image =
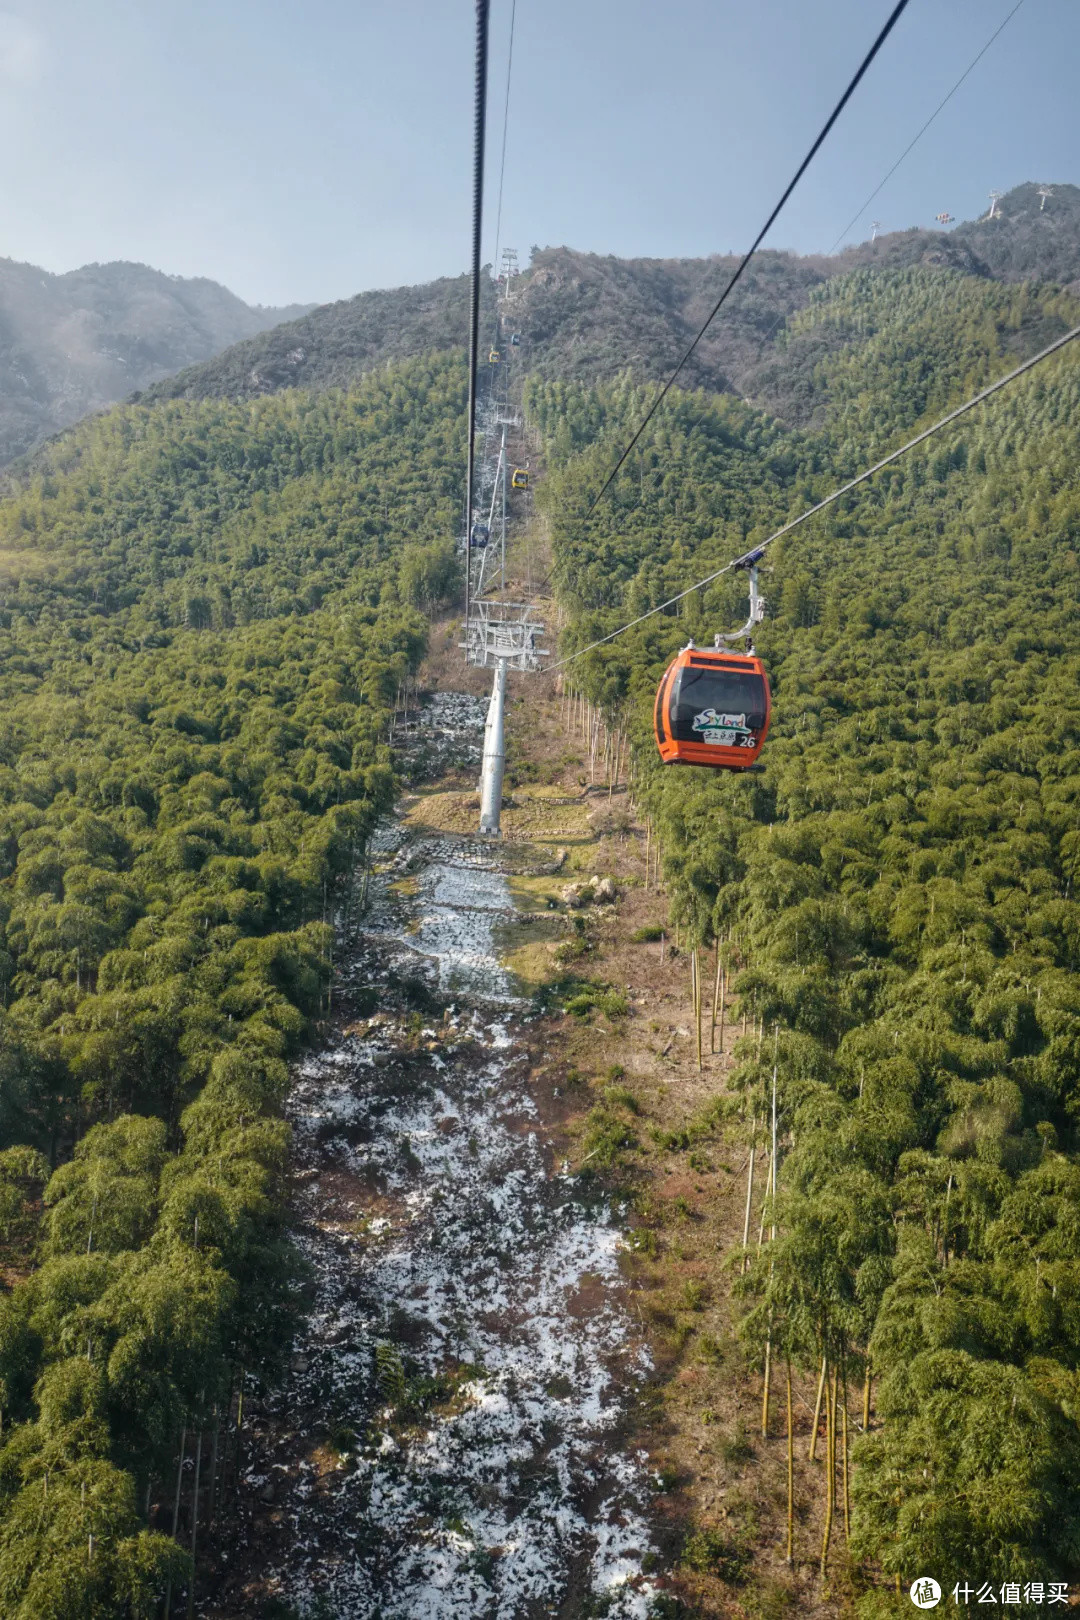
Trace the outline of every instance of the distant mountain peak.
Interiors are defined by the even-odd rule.
[[[237,342],[314,306],[295,306],[282,310],[252,307],[210,278],[177,276],[134,261],[93,262],[59,274],[9,258],[0,258],[0,466],[87,414],[107,406],[181,368],[204,360]]]

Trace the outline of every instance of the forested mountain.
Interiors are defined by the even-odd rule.
[[[761,1366],[766,1343],[804,1368],[875,1381],[879,1424],[854,1445],[850,1549],[866,1570],[856,1608],[866,1618],[910,1609],[889,1587],[931,1568],[948,1593],[978,1565],[980,1581],[1069,1580],[1080,1561],[1080,1331],[1072,1305],[1080,1275],[1080,913],[1076,901],[1080,767],[1080,355],[1070,349],[770,553],[772,612],[756,641],[772,672],[775,707],[763,774],[743,778],[661,767],[650,739],[651,703],[660,672],[677,647],[745,617],[745,584],[730,576],[571,665],[567,678],[636,737],[642,799],[660,837],[673,913],[695,943],[725,940],[742,1003],[776,1033],[782,1156],[774,1243],[765,1245],[748,1278],[744,1337]],[[925,268],[836,281],[809,304],[790,343],[810,345],[813,431],[791,434],[738,402],[680,395],[665,409],[600,506],[586,509],[644,399],[629,383],[594,390],[533,382],[526,405],[559,468],[539,494],[551,518],[560,595],[573,616],[563,652],[607,632],[739,553],[868,459],[1080,315],[1080,302],[1054,289],[1004,287]],[[761,1119],[771,1072],[748,1041],[736,1083]]]
[[[254,309],[212,280],[167,275],[140,264],[121,262],[88,265],[60,276],[7,258],[0,261],[0,466],[32,448],[47,436],[163,376],[207,358],[242,339],[304,312],[302,306]]]
[[[384,729],[397,687],[421,655],[427,623],[415,609],[452,586],[466,372],[458,356],[372,379],[352,394],[117,410],[85,422],[47,450],[19,496],[1,507],[0,762],[0,1252],[6,1283],[0,1303],[0,1612],[26,1619],[157,1614],[165,1583],[185,1572],[164,1505],[195,1430],[218,1434],[244,1381],[271,1371],[287,1348],[296,1264],[283,1217],[285,1063],[326,1001],[332,895],[341,897],[394,787]]]
[[[1080,279],[1080,187],[1059,183],[1047,188],[1052,193],[1043,200],[1036,185],[1028,182],[1005,193],[996,205],[995,216],[961,224],[951,234],[951,240],[968,247],[992,275],[1008,280],[1034,280],[1070,283]]]
[[[950,232],[915,229],[882,236],[830,258],[769,251],[758,255],[717,323],[704,338],[682,379],[686,386],[732,391],[785,417],[790,403],[776,382],[786,368],[772,365],[784,343],[788,323],[828,279],[862,268],[889,270],[921,265],[948,268],[980,279],[1070,281],[1080,278],[1080,189],[1059,185],[1041,214],[1034,185],[1006,193],[994,222],[965,224]],[[530,267],[517,279],[510,307],[524,343],[523,358],[531,372],[545,377],[590,382],[612,378],[628,368],[641,377],[660,378],[670,371],[700,327],[739,260],[721,254],[702,260],[619,260],[560,247],[534,250]],[[250,398],[289,387],[343,387],[374,368],[436,348],[465,344],[467,328],[467,279],[449,278],[418,287],[368,293],[326,306],[155,385],[146,398]],[[493,314],[493,288],[484,278],[485,318]]]
[[[26,1619],[152,1614],[185,1560],[169,1534],[171,1495],[193,1433],[209,1441],[250,1377],[273,1374],[287,1346],[295,1267],[284,1216],[286,1066],[325,1003],[333,941],[327,922],[394,790],[385,732],[396,689],[422,653],[426,610],[455,590],[466,380],[461,348],[466,284],[454,281],[319,309],[62,435],[12,472],[0,512],[0,928],[0,1611]],[[919,1567],[962,1578],[973,1546],[986,1579],[1066,1579],[1080,1558],[1080,1332],[1077,1328],[1080,1014],[1077,797],[1080,778],[1080,365],[1069,350],[770,554],[771,615],[759,640],[774,674],[776,714],[762,774],[735,780],[660,768],[648,735],[654,683],[673,649],[741,619],[741,586],[729,577],[573,665],[570,679],[635,737],[640,801],[660,832],[673,915],[695,941],[728,940],[738,996],[777,1033],[782,1152],[776,1241],[747,1277],[746,1344],[873,1379],[880,1423],[856,1445],[851,1546],[867,1570],[862,1615],[898,1613],[886,1583]],[[525,415],[546,448],[535,497],[549,519],[567,652],[681,590],[1080,317],[1077,298],[979,259],[977,236],[902,233],[828,262],[764,255],[701,365],[715,384],[746,361],[748,396],[673,391],[603,503],[587,508],[663,370],[725,274],[725,262],[639,266],[545,250],[517,291]],[[1042,253],[1040,216],[1019,197],[1017,255]],[[749,1049],[735,1083],[760,1112],[766,1075]],[[1068,271],[1068,229],[1054,227],[1055,276]]]

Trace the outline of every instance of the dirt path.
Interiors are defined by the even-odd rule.
[[[656,1486],[644,1452],[623,1446],[626,1407],[649,1365],[619,1270],[621,1221],[595,1189],[560,1171],[530,1083],[529,1003],[499,960],[499,940],[518,918],[511,886],[536,875],[526,852],[395,821],[380,835],[370,908],[344,951],[339,993],[347,1006],[375,993],[380,1011],[345,1028],[297,1071],[291,1096],[300,1243],[313,1277],[311,1307],[286,1386],[257,1407],[245,1478],[247,1503],[221,1556],[239,1572],[220,1613],[326,1615],[345,1620],[514,1620],[535,1615],[645,1617],[656,1587],[646,1571],[656,1555],[649,1521]],[[441,694],[430,705],[413,747],[433,762],[474,768],[484,708],[468,696]]]
[[[687,957],[667,935],[668,900],[646,876],[646,838],[624,791],[589,783],[588,743],[545,682],[511,679],[508,790],[502,845],[477,841],[475,786],[486,677],[460,667],[457,626],[436,627],[421,685],[440,694],[405,739],[417,777],[382,841],[371,908],[344,949],[337,1034],[297,1074],[291,1107],[298,1148],[297,1209],[314,1280],[310,1323],[287,1388],[251,1408],[246,1492],[216,1560],[217,1599],[206,1620],[468,1620],[682,1614],[702,1620],[776,1620],[795,1613],[828,1620],[851,1611],[853,1584],[838,1537],[827,1584],[819,1580],[823,1462],[807,1459],[815,1386],[812,1370],[795,1371],[795,1567],[786,1566],[786,1450],[782,1387],[775,1383],[768,1436],[761,1436],[761,1373],[738,1341],[736,1283],[745,1209],[750,1124],[735,1082],[756,1044],[734,997],[697,1070]],[[610,986],[624,1010],[534,1016],[529,1003],[557,980]],[[618,904],[571,913],[560,901],[565,883],[594,873],[614,878]],[[597,1119],[616,1122],[620,1148],[606,1163],[594,1153]],[[761,1222],[764,1167],[759,1146],[752,1202],[752,1242]]]

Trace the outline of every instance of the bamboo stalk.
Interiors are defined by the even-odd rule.
[[[870,1357],[867,1353],[863,1394],[863,1402],[862,1425],[864,1433],[869,1431],[872,1375]]]
[[[196,1442],[195,1457],[195,1469],[192,1498],[192,1517],[190,1546],[192,1566],[189,1584],[187,1614],[189,1620],[194,1620],[195,1609],[196,1551],[199,1516],[199,1502],[203,1433],[199,1431]]]
[[[719,1044],[721,1055],[723,1052],[726,1005],[726,969],[721,972],[719,1019]]]
[[[820,1576],[825,1579],[830,1545],[835,1504],[835,1463],[836,1373],[834,1367],[829,1378],[826,1399],[827,1452],[826,1459],[826,1508],[820,1567]]]
[[[756,1112],[752,1118],[751,1142],[748,1169],[747,1191],[743,1235],[743,1247],[744,1253],[742,1270],[745,1271],[749,1262],[748,1248],[749,1232],[752,1207],[752,1200],[756,1147]]]
[[[186,1422],[181,1433],[172,1524],[172,1538],[176,1539],[179,1521],[181,1489],[186,1443]],[[163,1612],[164,1620],[168,1620],[171,1612],[172,1586],[172,1576],[170,1572],[167,1583]]]
[[[717,940],[716,951],[716,965],[710,1027],[710,1055],[715,1054],[715,1039],[721,980],[721,965],[720,944]]]
[[[794,1484],[793,1417],[792,1408],[792,1383],[790,1357],[786,1357],[787,1449],[787,1489],[788,1493],[787,1512],[787,1537],[786,1560],[789,1568],[793,1568]]]
[[[774,1063],[772,1079],[772,1100],[771,1151],[773,1196],[771,1231],[771,1240],[775,1242],[777,1234],[776,1221],[776,1210],[778,1191],[778,1151],[777,1128],[777,1071]]]
[[[761,1434],[763,1439],[768,1438],[768,1430],[770,1406],[771,1382],[771,1325],[766,1340],[763,1389]]]
[[[651,822],[647,821],[646,826],[647,839],[645,857],[645,890],[648,891],[650,886],[651,841]]]
[[[850,1507],[849,1484],[848,1435],[848,1397],[845,1362],[842,1384],[842,1406],[841,1411],[842,1433],[841,1437],[842,1453],[842,1480],[844,1519],[845,1544],[850,1546]]]
[[[767,1181],[762,1206],[757,1245],[760,1252],[764,1241],[766,1210],[770,1196],[774,1192],[773,1185],[773,1163],[771,1153],[768,1159]]]
[[[813,1462],[816,1458],[816,1451],[824,1386],[826,1374],[826,1359],[823,1355],[816,1396],[812,1429],[808,1453],[808,1459]]]
[[[702,1073],[702,1000],[698,952],[696,946],[692,953],[694,968],[696,1041],[697,1063],[698,1072]]]
[[[214,1425],[211,1460],[211,1468],[209,1488],[209,1521],[212,1526],[216,1517],[216,1498],[218,1471],[221,1418],[219,1404],[215,1402],[214,1413]]]

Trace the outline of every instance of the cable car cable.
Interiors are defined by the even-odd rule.
[[[495,274],[498,275],[498,263],[501,229],[501,221],[508,128],[508,119],[516,10],[516,0],[512,0],[509,39],[504,107],[495,237],[495,255],[494,264]]]
[[[542,671],[544,675],[551,674],[595,649],[616,639],[630,629],[669,608],[727,573],[755,562],[769,546],[915,448],[1019,377],[1080,337],[1079,324],[1039,352],[987,386],[923,431],[784,525],[748,552],[722,566],[661,604],[636,617],[615,631],[592,642]]]
[[[895,162],[836,239],[828,253],[830,257],[861,217],[932,124],[1022,6],[1025,0],[1017,1],[963,73],[956,81]]]
[[[918,131],[828,250],[828,256],[832,255],[888,181],[901,165],[938,116],[1022,6],[1026,0],[1017,1]],[[711,402],[704,412],[685,430],[687,438],[705,421],[713,407]],[[777,329],[789,317],[781,313],[766,333],[762,343],[767,343]],[[549,584],[555,570],[550,570],[537,588],[537,595]],[[650,476],[658,480],[670,469],[659,467]],[[629,510],[635,510],[644,503],[644,496],[640,495]]]
[[[825,257],[832,256],[841,243],[904,161],[971,73],[1024,3],[1024,0],[1018,0],[943,98],[878,184],[834,241]],[[788,316],[781,314],[766,333],[762,343],[767,343],[772,335]]]
[[[610,486],[650,420],[701,341],[715,317],[740,279],[747,266],[777,218],[908,4],[910,0],[899,0],[789,183],[748,250],[736,268],[707,318],[658,394],[603,485],[588,507],[586,517],[595,508]]]
[[[470,583],[475,470],[475,438],[479,329],[479,315],[484,163],[485,159],[489,0],[476,0],[476,35],[475,58],[472,247],[470,302],[468,416],[467,428],[466,553],[465,559],[464,612],[467,641],[470,604]]]

